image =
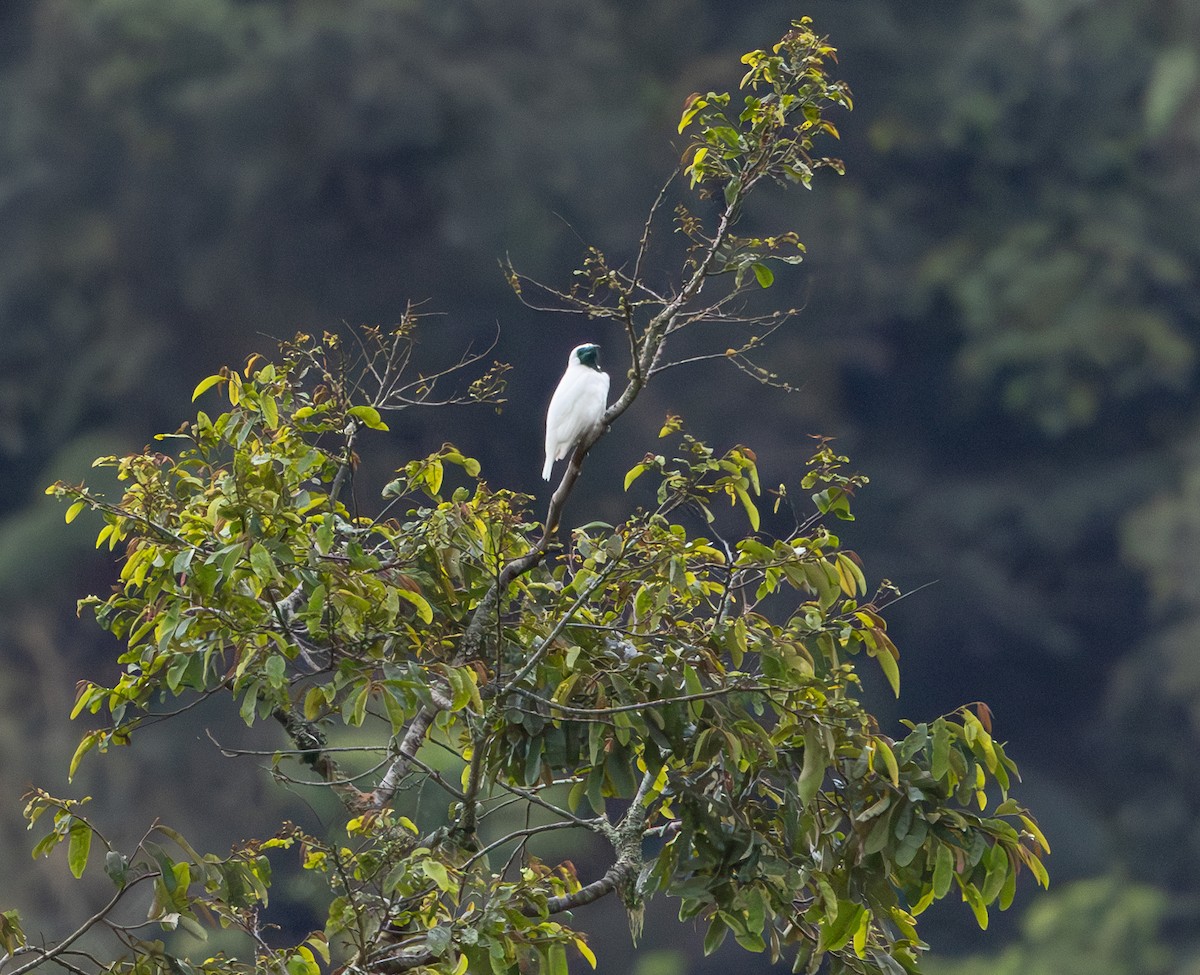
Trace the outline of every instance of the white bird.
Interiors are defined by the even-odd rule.
[[[567,456],[576,445],[599,425],[606,410],[610,379],[599,367],[599,345],[583,344],[574,348],[570,354],[566,370],[555,391],[549,405],[546,424],[544,480],[550,480],[553,463]]]

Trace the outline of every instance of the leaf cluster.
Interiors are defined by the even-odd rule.
[[[899,656],[881,612],[889,588],[870,596],[860,560],[824,522],[849,517],[852,493],[864,483],[824,439],[797,482],[811,494],[812,514],[779,538],[762,532],[757,458],[746,446],[719,453],[684,433],[676,458],[650,454],[625,480],[657,475],[656,504],[619,524],[576,528],[560,558],[539,561],[510,581],[478,640],[471,629],[503,566],[523,557],[539,529],[521,496],[488,488],[478,464],[450,446],[401,466],[376,517],[354,516],[336,496],[346,459],[347,425],[382,429],[380,417],[308,369],[331,344],[300,336],[276,364],[259,364],[199,384],[225,389],[230,408],[170,435],[182,449],[106,460],[129,486],[114,504],[81,487],[57,485],[54,493],[102,513],[98,543],[124,549],[117,591],[84,602],[124,644],[122,677],[112,686],[81,683],[75,711],[106,714],[107,724],[85,734],[71,767],[89,750],[124,743],[168,701],[232,694],[247,725],[272,718],[295,745],[273,756],[277,776],[340,794],[350,815],[342,841],[287,829],[267,844],[299,849],[302,865],[328,888],[326,927],[312,937],[375,971],[507,971],[527,957],[558,971],[569,949],[589,956],[584,934],[558,915],[611,891],[619,894],[637,931],[644,899],[660,892],[679,899],[681,918],[704,918],[710,951],[730,932],[749,951],[791,952],[797,970],[814,971],[826,956],[844,971],[917,971],[916,914],[956,889],[985,926],[989,905],[1010,903],[1022,868],[1045,883],[1041,833],[1007,791],[1017,769],[991,734],[987,711],[958,710],[893,741],[862,706],[854,658],[865,650],[898,694]],[[245,904],[211,883],[232,869],[183,848],[184,860],[142,859],[158,877],[151,921],[174,916],[194,934],[204,913],[237,919]],[[557,829],[592,831],[613,847],[612,867],[586,886],[570,863],[542,864],[534,838]],[[31,820],[53,806],[56,823],[36,852],[67,842],[71,870],[82,873],[93,829],[67,802],[40,796],[31,802]],[[407,781],[428,781],[447,797],[442,825],[414,823],[389,802]],[[340,767],[329,741],[360,737],[376,763],[361,773]],[[731,541],[716,532],[715,498],[741,509],[751,532]],[[501,810],[525,804],[537,818],[513,830]],[[237,895],[266,905],[265,874]],[[123,867],[109,876],[121,891],[143,875]],[[420,754],[403,744],[420,727]],[[687,531],[694,511],[707,534]],[[295,762],[319,776],[300,779]]]

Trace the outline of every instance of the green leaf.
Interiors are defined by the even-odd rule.
[[[1001,846],[997,845],[992,847],[984,857],[985,875],[980,893],[984,904],[991,904],[1001,892],[1012,869],[1007,855]]]
[[[761,925],[757,930],[750,928],[734,930],[735,941],[745,950],[756,953],[765,951],[766,945],[762,935]]]
[[[173,828],[159,824],[157,830],[175,842],[196,865],[198,879],[204,879],[204,861],[200,854],[196,851],[183,835]]]
[[[118,888],[123,888],[127,882],[128,861],[126,857],[116,850],[109,850],[105,856],[104,870],[106,874]]]
[[[764,264],[760,263],[753,263],[752,269],[760,288],[765,289],[770,288],[774,281],[774,274],[770,268]]]
[[[821,951],[837,951],[848,943],[857,930],[865,912],[863,906],[855,902],[844,900],[838,900],[836,915],[832,922],[821,926],[818,946]]]
[[[864,845],[864,854],[869,855],[882,851],[891,840],[891,820],[895,807],[891,807],[876,822],[870,832]]]
[[[86,506],[86,501],[79,500],[72,504],[67,510],[65,514],[65,520],[67,524],[73,522],[80,512],[82,512]]]
[[[450,711],[455,712],[460,711],[473,701],[475,686],[469,675],[469,669],[463,668],[448,667],[446,673],[451,692],[451,699]]]
[[[874,742],[877,752],[883,759],[890,781],[894,786],[899,787],[899,770],[895,755],[887,742],[880,738],[875,738]]]
[[[282,686],[286,669],[286,659],[278,654],[273,654],[266,660],[265,671],[272,685],[277,686]]]
[[[938,845],[932,881],[933,889],[935,898],[939,899],[945,896],[949,889],[953,876],[954,857],[950,848],[944,843]]]
[[[530,738],[523,772],[524,776],[524,784],[531,785],[536,783],[541,772],[544,739],[538,738]]]
[[[332,548],[334,541],[334,533],[333,526],[330,520],[326,520],[321,522],[315,534],[314,540],[317,551],[322,555],[327,555]]]
[[[310,934],[307,940],[307,944],[311,945],[316,954],[320,955],[327,965],[329,964],[331,955],[328,942],[324,933],[320,931],[315,931]]]
[[[457,882],[450,877],[447,867],[438,861],[430,860],[421,861],[421,869],[424,874],[437,885],[439,889],[446,893],[453,893],[457,891]]]
[[[565,945],[558,943],[550,945],[547,951],[547,975],[569,975],[569,971]]]
[[[933,739],[931,761],[931,771],[934,777],[939,780],[945,777],[949,769],[950,731],[944,719],[940,718],[933,725]]]
[[[42,838],[33,848],[31,852],[32,858],[36,859],[40,857],[45,856],[61,842],[63,837],[58,833],[52,831]]]
[[[998,897],[998,904],[1001,910],[1007,910],[1011,904],[1015,896],[1017,876],[1016,870],[1010,868],[1007,870],[1005,878]]]
[[[697,697],[703,693],[703,686],[694,667],[687,663],[684,668],[685,689],[689,696]],[[694,719],[700,719],[704,709],[704,700],[695,700],[689,703],[689,711]]]
[[[25,935],[21,927],[19,913],[15,910],[9,910],[0,914],[0,948],[10,955],[27,943]]]
[[[720,947],[728,933],[729,929],[719,912],[712,917],[704,938],[703,949],[705,956],[711,955]]]
[[[360,727],[365,719],[366,709],[369,699],[370,685],[364,683],[356,693],[350,696],[344,701],[342,709],[343,718],[350,726]]]
[[[311,952],[304,947],[298,950],[306,954],[297,953],[289,955],[286,964],[288,975],[320,975],[320,969],[313,958]]]
[[[827,765],[827,757],[824,745],[824,738],[819,728],[813,727],[806,731],[802,770],[796,784],[797,794],[803,807],[808,806],[814,799],[824,779]]]
[[[260,402],[260,408],[263,416],[264,422],[268,429],[275,430],[278,426],[279,422],[278,409],[277,404],[274,398],[264,393],[261,397]]]
[[[389,427],[384,423],[378,410],[370,406],[361,405],[350,408],[346,414],[357,419],[365,426],[371,429],[388,432]]]
[[[255,542],[250,549],[249,558],[251,568],[257,578],[266,583],[274,581],[277,577],[275,564],[266,548],[260,542]]]
[[[92,830],[83,820],[76,820],[71,826],[69,832],[68,857],[68,865],[71,872],[76,879],[80,878],[85,870],[89,855],[92,839]]]

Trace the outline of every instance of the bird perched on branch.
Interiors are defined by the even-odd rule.
[[[570,353],[566,370],[552,397],[547,414],[543,479],[549,481],[554,461],[564,458],[587,435],[599,425],[606,410],[610,379],[599,367],[599,346],[591,343],[576,346]]]

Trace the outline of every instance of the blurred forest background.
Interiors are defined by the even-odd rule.
[[[492,481],[538,493],[542,412],[571,345],[592,338],[605,345],[609,372],[624,370],[620,334],[524,309],[505,285],[499,257],[550,283],[566,283],[587,239],[619,262],[632,252],[657,187],[679,160],[675,125],[688,92],[737,84],[739,54],[777,38],[790,18],[809,13],[837,47],[858,107],[838,120],[848,175],[821,174],[812,193],[791,192],[752,218],[765,230],[799,229],[811,259],[778,273],[770,301],[805,310],[763,357],[800,391],[767,390],[720,362],[655,387],[594,452],[569,516],[579,523],[621,512],[620,475],[649,448],[668,409],[717,446],[753,445],[768,484],[794,478],[815,434],[831,434],[871,481],[845,534],[873,577],[919,591],[890,613],[903,658],[904,697],[876,704],[886,726],[902,716],[922,720],[982,698],[1026,777],[1017,794],[1039,814],[1053,848],[1051,893],[1026,891],[985,937],[957,902],[929,912],[935,975],[1186,975],[1200,970],[1200,293],[1200,6],[1192,0],[808,0],[340,0],[2,0],[0,18],[0,849],[5,904],[56,930],[95,904],[95,889],[71,880],[64,863],[33,864],[18,798],[31,781],[65,794],[65,768],[82,728],[67,721],[77,678],[109,678],[114,649],[74,608],[75,598],[108,587],[114,567],[42,492],[54,478],[83,479],[95,455],[133,451],[190,415],[189,393],[199,378],[297,331],[397,321],[408,299],[427,302],[431,358],[500,333],[496,356],[515,364],[505,412],[410,413],[360,448],[383,470],[449,439],[480,460]],[[96,794],[101,818],[136,837],[156,815],[216,850],[264,830],[303,804],[251,764],[223,759],[203,733],[236,739],[237,717],[207,712],[124,753],[88,760],[72,791]],[[635,957],[619,909],[594,907],[601,974],[679,975],[729,970],[732,954],[707,960],[661,904]],[[299,930],[321,923],[284,879],[275,903]],[[738,971],[767,970],[765,959],[742,957]],[[367,505],[378,486],[363,475],[357,489]]]

